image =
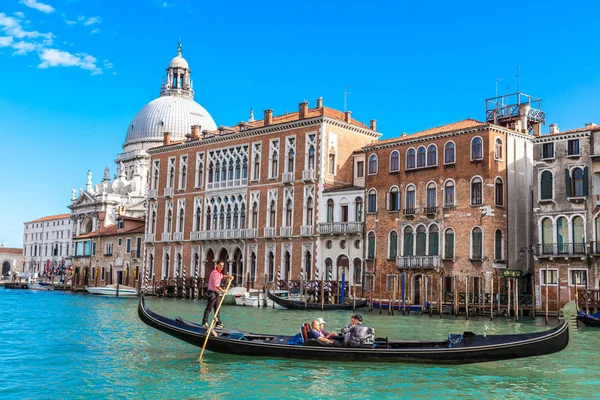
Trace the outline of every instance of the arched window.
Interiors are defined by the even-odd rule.
[[[270,210],[270,214],[269,227],[274,228],[276,225],[276,205],[274,200],[271,201]]]
[[[550,170],[546,170],[542,172],[540,180],[540,200],[553,200],[553,175]]]
[[[444,187],[444,207],[454,207],[455,205],[455,186],[453,180],[449,180],[445,182]]]
[[[483,246],[482,229],[478,227],[472,228],[471,237],[471,258],[475,260],[481,260],[483,257]]]
[[[157,218],[156,211],[153,211],[152,214],[151,218],[150,233],[153,234],[156,232],[156,220]]]
[[[433,166],[437,165],[437,147],[433,144],[432,144],[428,146],[427,151],[427,165],[429,166]]]
[[[315,149],[314,145],[311,144],[309,149],[308,156],[308,169],[310,170],[314,170],[315,162]]]
[[[274,260],[274,256],[272,252],[269,252],[268,259],[268,269],[267,267],[268,273],[267,278],[269,282],[273,282],[274,280],[274,273],[275,269]]]
[[[544,218],[542,221],[542,254],[554,254],[554,247],[553,226],[551,218]]]
[[[391,153],[390,158],[390,172],[394,172],[399,171],[399,152],[395,150]]]
[[[278,155],[277,151],[274,151],[272,154],[271,167],[271,172],[270,176],[271,178],[275,178],[277,177],[278,169]]]
[[[368,197],[368,211],[369,213],[373,213],[377,211],[377,197],[375,189],[371,189],[369,192]]]
[[[495,204],[498,206],[504,206],[504,187],[502,179],[499,176],[495,181]]]
[[[184,228],[184,215],[185,211],[182,207],[179,211],[179,217],[178,228],[178,232],[183,232]]]
[[[258,223],[258,203],[256,202],[255,201],[252,207],[252,227],[253,229],[257,229]]]
[[[415,186],[411,184],[407,186],[406,193],[405,205],[406,213],[409,214],[413,214],[415,213],[416,201]]]
[[[355,213],[355,221],[358,222],[362,222],[363,206],[363,200],[361,197],[357,197],[355,200],[355,208],[356,206]]]
[[[240,159],[238,158],[235,163],[235,168],[234,179],[238,180],[241,176],[241,168]]]
[[[572,220],[572,232],[573,236],[572,240],[573,246],[573,254],[585,254],[585,237],[584,222],[582,216],[575,216]]]
[[[378,167],[378,163],[377,156],[374,154],[373,154],[369,156],[368,169],[368,174],[371,175],[377,174]]]
[[[187,166],[185,165],[184,164],[181,168],[181,180],[180,187],[181,189],[185,189],[186,188],[187,172]]]
[[[428,238],[428,255],[432,256],[436,256],[439,255],[439,228],[437,225],[433,224],[429,227]]]
[[[397,186],[392,186],[389,191],[388,194],[388,210],[391,211],[399,211],[400,209],[400,195],[399,190]]]
[[[194,228],[195,231],[200,231],[201,229],[201,209],[199,205],[196,209],[196,214],[194,224],[195,225]]]
[[[568,254],[568,245],[569,241],[568,234],[568,227],[567,218],[563,217],[558,218],[556,224],[557,236],[557,249],[559,254]]]
[[[226,219],[225,228],[227,229],[231,229],[231,222],[232,214],[231,205],[229,205],[227,206]]]
[[[355,258],[353,262],[354,271],[353,269],[354,282],[357,284],[361,284],[362,280],[361,264],[361,260],[359,258]]]
[[[331,258],[326,258],[325,261],[325,280],[327,281],[331,281],[333,278],[333,274],[332,276],[333,270],[332,263],[333,265],[333,263]]]
[[[313,224],[313,201],[312,197],[308,197],[306,204],[306,216],[305,225],[308,226],[312,226]]]
[[[497,160],[503,160],[503,142],[501,138],[496,138],[495,140],[494,153],[494,158]]]
[[[242,169],[242,179],[247,179],[248,173],[248,160],[246,155],[243,160]]]
[[[427,209],[426,212],[434,212],[436,211],[437,203],[437,187],[435,183],[434,182],[430,182],[427,186],[426,199],[427,203],[426,204]]]
[[[154,258],[153,254],[150,254],[148,260],[148,278],[151,279],[154,274]],[[102,271],[104,275],[104,267],[102,270]],[[102,280],[104,280],[104,276],[102,276]]]
[[[172,210],[169,209],[167,213],[167,217],[165,231],[167,233],[171,233],[172,217]]]
[[[409,169],[414,169],[415,167],[415,149],[413,148],[411,148],[407,150],[406,162],[407,164],[406,168]]]
[[[368,238],[367,257],[369,259],[374,259],[375,257],[375,242],[376,236],[375,238],[375,233],[371,231],[371,232],[368,233]]]
[[[241,229],[245,229],[246,227],[246,205],[244,204],[241,205],[240,220],[240,227]]]
[[[454,241],[455,243],[454,237],[454,233],[453,229],[449,228],[445,230],[444,235],[444,259],[450,260],[454,259]]]
[[[479,177],[474,177],[471,181],[471,205],[482,205],[483,203],[483,190],[482,179]]]
[[[479,160],[483,159],[483,145],[482,140],[480,137],[476,137],[472,139],[471,144],[471,160]]]
[[[177,255],[176,276],[179,277],[180,277],[182,272],[182,257],[180,253],[178,253]]]
[[[260,157],[257,155],[255,155],[254,158],[253,178],[253,180],[259,180],[260,176]]]
[[[330,223],[334,222],[334,201],[333,199],[329,199],[327,202],[327,222]]]
[[[211,211],[210,206],[208,209],[207,207],[206,218],[206,230],[211,230]]]
[[[416,232],[416,246],[415,255],[420,256],[422,256],[426,255],[426,243],[427,235],[425,226],[421,225],[417,227]]]
[[[165,279],[169,276],[170,270],[170,258],[168,253],[166,253],[164,257],[163,280],[164,279]]]
[[[573,197],[583,197],[587,194],[584,194],[584,172],[582,168],[574,168],[572,171],[572,188],[571,192]]]
[[[410,256],[414,255],[414,238],[413,229],[411,226],[407,226],[404,228],[403,235],[403,255],[406,256]]]
[[[312,266],[312,256],[310,251],[305,252],[305,257],[304,264],[305,266],[306,280],[309,281],[313,278],[311,278]]]
[[[336,155],[334,150],[333,147],[330,151],[329,156],[329,174],[334,175],[336,171]]]
[[[426,166],[426,150],[424,146],[422,146],[418,148],[417,153],[417,167],[422,167]]]
[[[455,162],[455,146],[453,142],[447,142],[444,147],[444,163],[447,164],[454,164]]]
[[[239,209],[237,204],[234,205],[233,216],[233,224],[232,228],[234,229],[238,229],[239,215]]]
[[[292,200],[290,199],[289,198],[286,204],[286,218],[285,225],[283,226],[291,227],[292,225],[292,212],[293,214]]]
[[[295,155],[294,150],[290,148],[289,152],[288,153],[288,164],[287,166],[288,172],[294,172],[294,167]]]
[[[169,188],[173,188],[174,186],[174,182],[175,168],[176,167],[172,166],[169,171]]]
[[[398,236],[398,233],[394,230],[392,230],[389,235],[389,252],[388,259],[393,259],[397,257]]]
[[[502,260],[504,259],[503,252],[503,235],[502,231],[499,229],[495,231],[494,244],[494,259],[497,260]]]

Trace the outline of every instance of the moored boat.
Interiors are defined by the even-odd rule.
[[[112,284],[101,287],[86,287],[86,290],[90,293],[96,295],[108,296],[117,297],[134,297],[138,295],[138,292],[136,288],[131,287],[123,285]]]
[[[585,325],[585,326],[592,327],[600,327],[600,311],[597,312],[593,314],[588,314],[581,310],[578,310],[577,317],[578,321]]]
[[[54,290],[54,286],[49,283],[38,282],[34,283],[27,283],[27,287],[31,290],[42,290],[46,291],[50,290]]]
[[[278,296],[271,292],[267,292],[268,298],[278,305],[286,309],[305,310],[351,310],[365,307],[367,304],[367,300],[359,300],[354,303],[353,302],[345,304],[328,304],[314,303],[297,300],[285,299]]]
[[[557,328],[542,332],[523,334],[495,335],[477,335],[470,332],[454,335],[449,335],[447,340],[431,341],[406,341],[381,338],[375,339],[375,344],[353,347],[324,345],[314,340],[303,340],[303,344],[293,344],[295,337],[284,335],[261,334],[217,328],[207,342],[206,349],[212,352],[252,356],[317,359],[324,360],[408,362],[440,364],[462,364],[503,360],[551,354],[563,350],[569,344],[569,324],[565,319]],[[140,296],[138,314],[141,320],[151,327],[198,347],[203,347],[208,329],[200,325],[179,318],[173,319],[155,313],[147,307],[143,296]]]

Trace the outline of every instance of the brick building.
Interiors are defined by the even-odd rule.
[[[104,213],[98,213],[100,229],[73,237],[74,244],[73,269],[74,280],[77,286],[103,286],[116,283],[124,285],[139,287],[139,280],[142,262],[143,246],[143,239],[145,222],[144,218],[137,218],[120,215],[116,218],[116,224],[104,225]]]
[[[552,124],[549,134],[540,136],[534,139],[535,177],[533,219],[536,291],[536,307],[544,310],[547,297],[549,310],[554,311],[569,301],[575,299],[575,288],[584,289],[599,289],[598,259],[600,255],[600,221],[598,217],[600,210],[600,128],[593,123],[581,128],[560,132],[557,126]]]
[[[470,292],[490,292],[491,278],[508,269],[528,272],[532,261],[531,252],[523,252],[531,241],[530,233],[533,132],[539,130],[540,121],[519,117],[519,106],[516,117],[504,114],[498,105],[494,113],[486,113],[487,123],[468,119],[393,139],[383,140],[360,149],[366,161],[365,282],[379,296],[387,298],[395,289],[398,294],[404,290],[407,303],[423,304],[425,299],[436,300],[441,279],[444,292],[452,292],[455,284],[461,292],[468,283]],[[531,291],[530,280],[522,283],[522,290]],[[402,274],[406,283],[401,288]]]
[[[373,142],[380,136],[372,120],[369,127],[352,118],[350,112],[341,112],[324,106],[319,98],[315,108],[309,108],[308,102],[301,102],[297,112],[274,116],[272,110],[265,110],[263,120],[250,119],[231,127],[222,126],[215,130],[201,130],[201,126],[193,126],[186,140],[172,141],[169,132],[164,133],[164,145],[148,151],[151,156],[150,191],[145,240],[147,244],[146,260],[147,282],[184,277],[208,277],[217,259],[225,261],[227,271],[235,276],[236,283],[251,286],[275,281],[279,275],[282,280],[314,280],[322,277],[324,260],[317,224],[328,219],[321,213],[328,208],[323,202],[326,190],[353,185],[353,153],[355,149]]]

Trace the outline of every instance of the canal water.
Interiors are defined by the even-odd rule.
[[[531,399],[600,398],[600,330],[582,328],[575,332],[570,347],[559,354],[516,360],[457,366],[404,364],[400,363],[347,363],[324,360],[313,361],[253,358],[206,352],[202,366],[197,361],[199,349],[145,326],[137,316],[137,299],[103,298],[65,292],[45,292],[0,289],[0,399],[184,399],[257,398],[380,398]],[[377,336],[412,339],[445,339],[449,332],[460,333],[466,330],[482,333],[488,324],[488,334],[530,332],[546,329],[542,318],[525,318],[518,324],[505,318],[472,320],[461,318],[413,315],[405,316],[363,311],[363,322],[375,328]],[[295,334],[302,323],[318,317],[324,318],[330,330],[337,330],[348,322],[352,312],[310,312],[223,306],[222,319],[228,327],[260,332]],[[160,313],[200,322],[205,302],[150,298],[147,305]]]

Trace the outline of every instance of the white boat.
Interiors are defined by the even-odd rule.
[[[117,297],[133,297],[138,296],[138,291],[133,287],[122,285],[113,284],[102,287],[86,287],[86,290],[90,293],[96,295],[110,296]]]
[[[48,283],[44,283],[40,282],[41,283],[28,283],[27,285],[29,289],[34,290],[46,290],[44,291],[50,290],[54,290],[54,286],[52,284]]]
[[[244,294],[237,294],[235,298],[235,304],[239,306],[260,307],[266,307],[282,309],[284,308],[276,304],[271,300],[267,298],[266,299],[262,290],[253,290],[253,291],[242,293]],[[290,293],[286,290],[276,290],[272,292],[275,293],[280,297],[288,298]]]

